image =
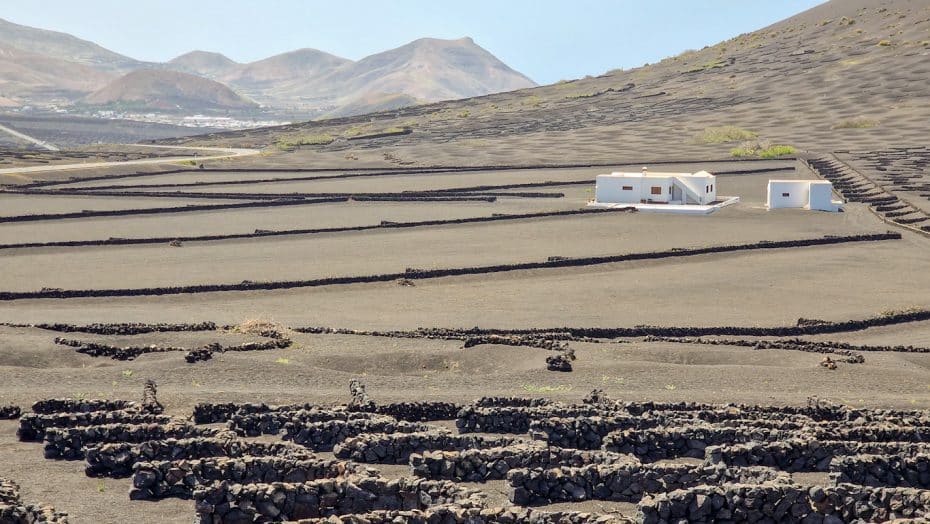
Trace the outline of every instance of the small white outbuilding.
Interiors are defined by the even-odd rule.
[[[842,202],[832,200],[833,187],[831,182],[824,180],[770,180],[768,183],[766,200],[768,209],[791,208],[799,208],[834,212],[840,209]]]

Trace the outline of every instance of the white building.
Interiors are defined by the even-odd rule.
[[[641,173],[626,173],[616,172],[596,176],[595,202],[603,204],[665,204],[680,205],[685,204],[708,205],[716,201],[716,177],[705,171],[694,173],[675,173],[649,172],[645,167]]]
[[[770,180],[768,184],[766,201],[768,209],[791,208],[801,208],[811,210],[829,211],[834,212],[840,209],[842,201],[832,201],[833,187],[831,182],[824,180]]]

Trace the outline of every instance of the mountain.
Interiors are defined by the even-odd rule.
[[[168,68],[182,72],[193,74],[210,78],[214,78],[230,72],[237,68],[240,64],[219,53],[195,50],[177,57],[173,59],[166,64]]]
[[[224,76],[223,80],[231,84],[251,89],[286,89],[291,88],[296,84],[314,84],[324,75],[341,66],[351,63],[350,60],[317,50],[305,48],[277,55],[247,64]]]
[[[427,38],[355,61],[313,49],[300,49],[244,64],[238,63],[219,53],[192,50],[165,63],[147,63],[118,54],[92,43],[64,33],[27,27],[0,19],[0,96],[5,97],[4,105],[16,104],[61,107],[73,103],[96,105],[119,104],[142,111],[161,111],[179,106],[185,110],[200,107],[226,111],[253,110],[255,100],[266,110],[291,117],[296,114],[310,118],[328,115],[347,115],[365,111],[389,110],[411,104],[453,99],[535,86],[530,79],[512,69],[470,39],[446,40]],[[182,75],[192,75],[214,81],[197,83],[206,90],[201,98],[191,91],[195,81]],[[220,89],[215,82],[224,84],[228,88]],[[145,70],[143,75],[126,74]]]
[[[327,145],[313,146],[315,158],[341,158],[347,148],[373,162],[383,154],[431,165],[549,163],[610,163],[622,160],[728,158],[735,154],[753,154],[757,145],[788,145],[808,151],[868,151],[927,144],[930,99],[930,0],[833,0],[775,24],[698,50],[688,51],[642,67],[544,86],[350,117],[290,125],[286,130],[273,128],[250,130],[233,137],[222,133],[194,142],[206,145],[215,142],[247,146],[273,144],[282,134],[302,133],[346,138],[361,125],[374,131],[401,127],[413,130],[408,134],[379,138],[377,142],[336,140]],[[359,74],[360,78],[374,84],[392,76]]]
[[[339,91],[353,93],[357,96],[368,93],[403,93],[423,100],[434,101],[480,96],[485,94],[534,87],[535,83],[527,77],[513,70],[469,38],[450,40],[423,38],[398,48],[373,55],[343,67],[323,79],[322,83],[329,86],[338,86]]]
[[[24,26],[0,19],[0,45],[36,54],[87,65],[99,70],[109,72],[125,72],[144,66],[144,63],[106,49],[92,42],[86,41],[65,33]]]
[[[435,101],[452,99],[535,86],[530,79],[512,69],[468,38],[449,40],[424,38],[398,48],[366,57],[356,62],[311,49],[305,49],[279,55],[243,66],[240,70],[222,77],[223,81],[263,100],[307,107],[332,105],[341,114],[348,107],[367,107],[364,101],[388,96],[395,101],[403,97],[408,100]],[[390,108],[376,103],[372,107]]]
[[[71,99],[85,95],[103,86],[112,79],[114,75],[83,64],[51,57],[11,47],[0,45],[0,95],[7,97],[29,98],[39,96],[45,99]]]
[[[143,108],[171,112],[205,112],[239,110],[253,110],[258,108],[256,103],[243,97],[221,83],[194,75],[174,71],[146,69],[132,72],[115,80],[103,88],[83,98],[81,103],[93,106],[128,108]]]

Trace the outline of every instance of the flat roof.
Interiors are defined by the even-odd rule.
[[[832,184],[832,182],[826,180],[814,179],[806,180],[808,179],[770,179],[768,183],[792,183],[819,184]]]
[[[661,172],[651,172],[647,171],[645,174],[641,172],[614,172],[607,174],[601,174],[596,176],[624,178],[659,178],[682,177],[690,177],[703,178],[714,177],[714,175],[705,171],[700,171],[696,173],[683,173]]]

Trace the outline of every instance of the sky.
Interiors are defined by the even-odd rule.
[[[618,68],[632,68],[759,29],[819,4],[818,0],[324,0],[0,0],[0,17],[16,23],[69,33],[130,57],[150,61],[165,61],[194,49],[219,52],[239,62],[249,62],[283,52],[310,47],[355,60],[425,37],[446,38],[470,37],[504,62],[541,84],[599,74]]]

